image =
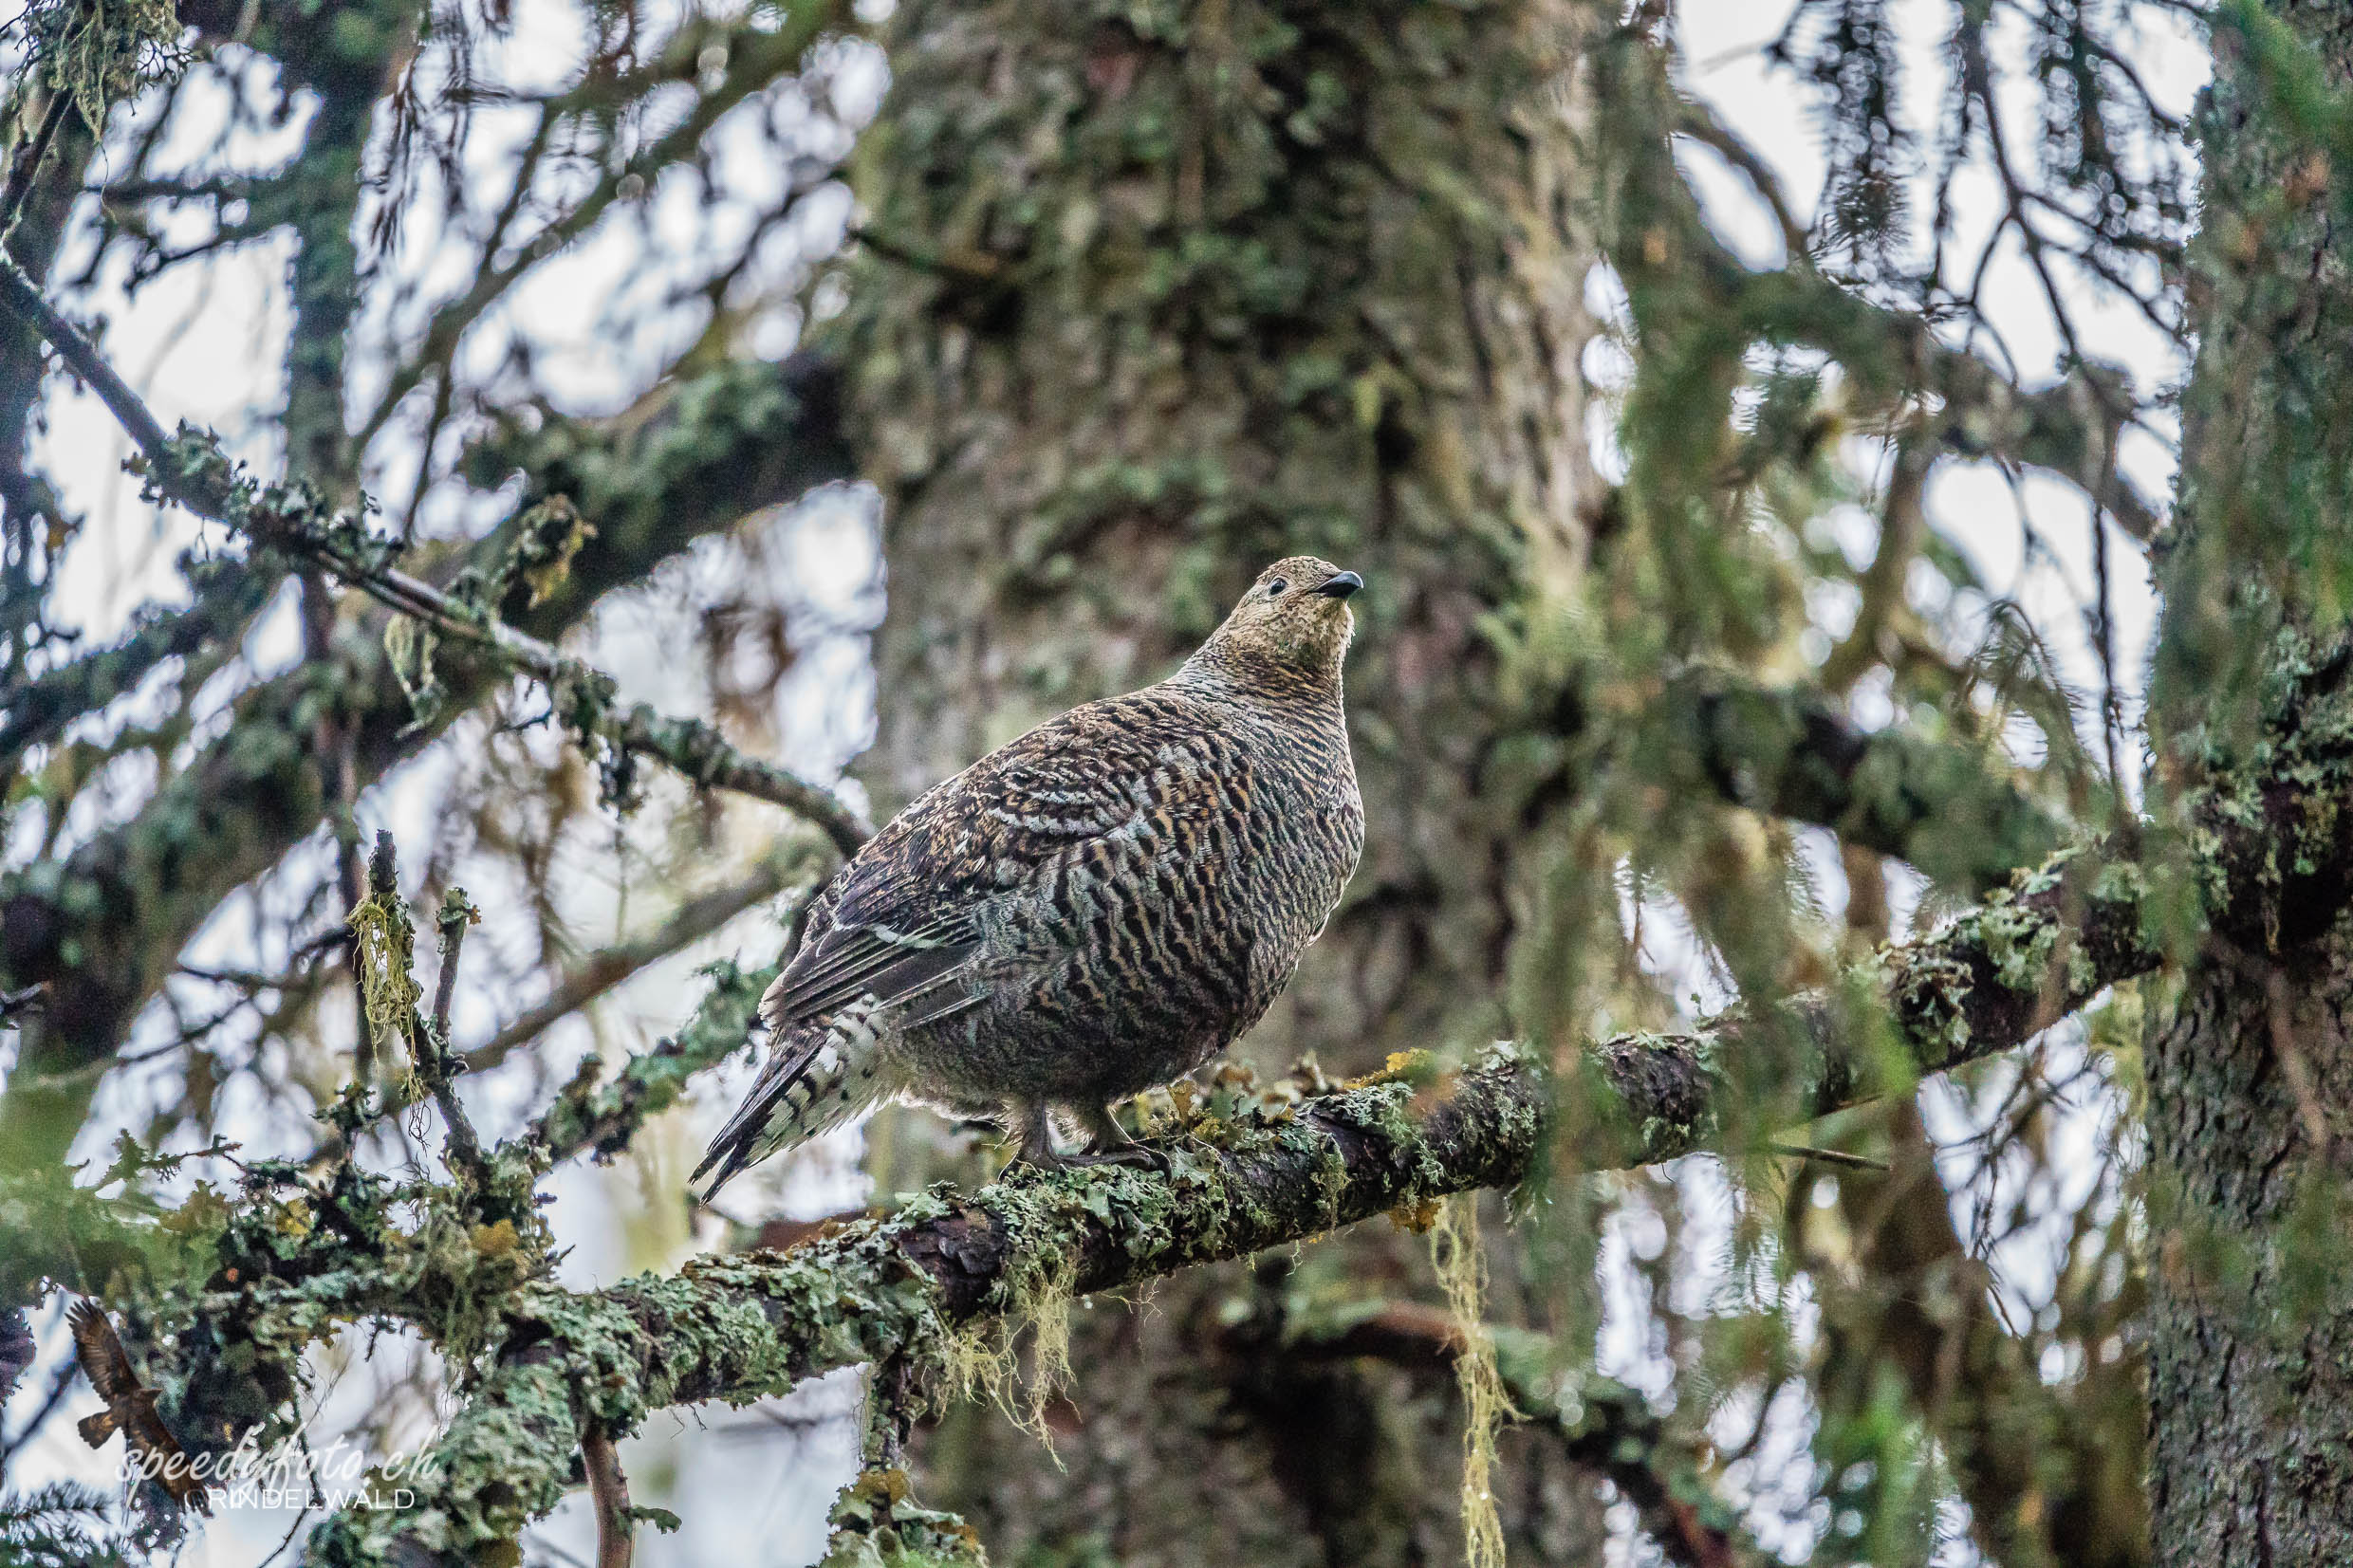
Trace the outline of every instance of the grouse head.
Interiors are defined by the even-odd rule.
[[[1300,556],[1283,559],[1263,570],[1195,659],[1231,668],[1240,673],[1259,673],[1336,682],[1353,630],[1353,618],[1345,600],[1364,584],[1361,577],[1315,557]]]

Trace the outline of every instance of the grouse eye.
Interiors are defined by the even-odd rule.
[[[1276,597],[1285,592],[1288,586],[1288,579],[1276,578],[1269,582],[1267,589],[1267,593],[1269,598]]]

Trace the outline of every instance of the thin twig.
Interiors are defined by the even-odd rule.
[[[478,1137],[456,1097],[453,1083],[454,1064],[448,1043],[450,1016],[454,1001],[458,966],[466,929],[479,920],[480,913],[461,889],[451,888],[436,917],[439,965],[432,1014],[426,1024],[424,1049],[419,1052],[419,1066],[447,1126],[452,1164],[480,1179],[488,1175]]]
[[[54,1373],[48,1392],[18,1431],[11,1435],[0,1432],[0,1478],[4,1478],[12,1456],[34,1437],[62,1406],[82,1370],[78,1359],[69,1359]]]
[[[0,249],[0,305],[32,324],[72,370],[101,399],[141,449],[152,456],[167,445],[169,437],[134,390],[110,366],[85,335],[46,301],[39,287],[5,249]]]
[[[1842,1151],[1780,1143],[1769,1145],[1769,1152],[1777,1155],[1843,1168],[1883,1173],[1889,1171],[1889,1165],[1883,1161]]]
[[[582,1450],[596,1513],[599,1541],[597,1568],[630,1568],[633,1552],[631,1506],[626,1481],[611,1436],[601,1424],[591,1423],[583,1433]]]
[[[331,710],[323,708],[314,729],[315,758],[326,817],[335,846],[337,885],[345,912],[356,909],[362,896],[359,849],[359,827],[352,809],[357,792],[349,725],[340,721]],[[325,667],[331,659],[334,609],[324,574],[314,570],[301,573],[299,584],[306,662],[316,668]],[[357,1013],[354,1056],[354,1075],[362,1085],[374,1079],[375,1044],[362,994]],[[352,976],[356,987],[361,978],[356,968]]]
[[[598,950],[569,969],[548,996],[464,1059],[469,1069],[478,1071],[498,1065],[512,1052],[647,967],[713,933],[746,910],[778,895],[789,883],[817,870],[784,845],[765,858],[750,876],[689,901],[654,932]],[[815,847],[803,839],[802,847],[813,853]]]
[[[25,202],[28,199],[32,184],[72,103],[72,94],[57,89],[34,136],[11,166],[4,194],[0,194],[0,243],[13,231]]]
[[[1748,178],[1771,213],[1782,235],[1788,267],[1811,270],[1811,258],[1806,231],[1794,215],[1777,175],[1755,149],[1700,102],[1685,103],[1674,129],[1711,148]]]

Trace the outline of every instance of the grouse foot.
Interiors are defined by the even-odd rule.
[[[1166,1153],[1132,1139],[1104,1107],[1085,1107],[1080,1116],[1092,1140],[1086,1152],[1065,1157],[1068,1164],[1085,1166],[1117,1164],[1146,1169],[1166,1174],[1172,1167]]]
[[[1135,1167],[1166,1173],[1173,1168],[1166,1153],[1130,1138],[1104,1108],[1080,1109],[1077,1116],[1093,1140],[1085,1150],[1066,1153],[1055,1149],[1045,1107],[1023,1107],[1017,1117],[1017,1148],[1004,1173],[1025,1171],[1042,1171],[1112,1165]]]
[[[1063,1163],[1072,1167],[1114,1165],[1140,1168],[1165,1174],[1172,1169],[1170,1158],[1163,1151],[1130,1139],[1120,1146],[1107,1149],[1097,1147],[1062,1157]]]

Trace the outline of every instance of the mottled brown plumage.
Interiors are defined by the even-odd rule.
[[[1017,739],[921,796],[845,865],[814,902],[803,942],[761,1005],[774,1048],[759,1080],[695,1173],[715,1169],[711,1192],[741,1169],[894,1096],[1004,1121],[1020,1139],[1020,1158],[1055,1164],[1047,1115],[1058,1111],[1094,1135],[1088,1158],[1158,1158],[1123,1140],[1105,1105],[1202,1065],[1262,1017],[1335,907],[1362,848],[1362,816],[1343,717],[1341,667],[1353,627],[1345,600],[1362,581],[1320,560],[1298,556],[1268,567],[1224,623],[1175,674],[1152,688],[1080,707]]]

